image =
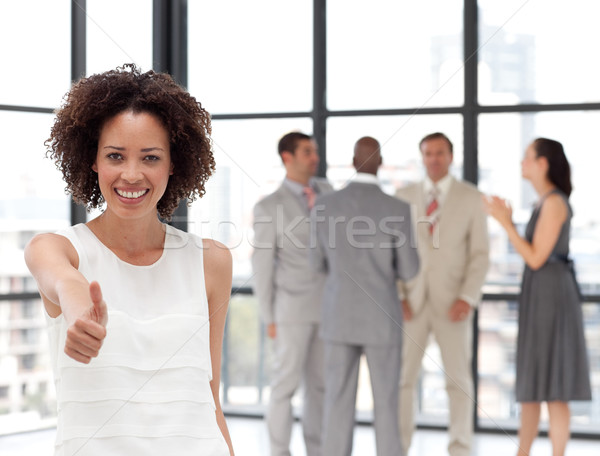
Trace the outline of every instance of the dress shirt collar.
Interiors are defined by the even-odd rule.
[[[286,177],[283,182],[284,185],[292,191],[292,192],[300,197],[304,198],[304,185],[298,182],[291,180]],[[314,183],[314,179],[312,177],[309,181],[308,185],[317,193]]]
[[[450,188],[453,178],[449,172],[447,175],[438,181],[435,185],[438,189],[439,195],[442,200],[446,197]],[[434,186],[433,181],[426,175],[424,182],[424,193],[427,198]]]
[[[368,173],[364,173],[358,172],[353,176],[352,181],[353,182],[371,184],[378,185],[379,187],[379,180],[377,176],[373,174]]]

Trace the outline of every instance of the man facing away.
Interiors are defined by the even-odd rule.
[[[411,216],[408,204],[382,192],[376,176],[381,160],[379,143],[374,138],[364,137],[355,144],[353,163],[357,173],[353,180],[342,190],[319,197],[311,214],[311,223],[316,241],[315,249],[311,250],[311,260],[316,267],[327,272],[323,301],[321,333],[325,343],[325,404],[323,438],[323,456],[351,456],[360,357],[364,352],[369,367],[374,403],[374,416],[377,456],[399,456],[402,452],[398,430],[397,406],[402,337],[402,311],[396,287],[397,278],[408,280],[417,274],[419,263],[416,251],[411,245]]]
[[[316,144],[309,136],[294,131],[280,138],[278,149],[287,174],[283,182],[277,190],[257,203],[254,209],[254,248],[252,263],[255,281],[254,290],[259,302],[262,320],[266,326],[267,335],[274,340],[274,365],[269,406],[266,417],[272,456],[288,456],[293,419],[291,400],[303,379],[304,385],[303,433],[308,456],[321,456],[321,432],[324,383],[323,376],[323,344],[319,337],[320,305],[325,276],[316,272],[309,264],[309,250],[310,234],[309,213],[317,194],[333,190],[325,180],[315,178],[319,160]]]
[[[427,176],[423,181],[400,189],[396,196],[411,203],[417,223],[417,244],[422,268],[415,280],[401,282],[399,287],[403,300],[405,338],[404,342],[400,392],[400,430],[405,453],[408,452],[414,428],[414,398],[416,385],[429,336],[432,332],[440,348],[449,402],[449,455],[454,456],[470,456],[473,427],[473,381],[471,372],[473,309],[479,301],[488,267],[489,244],[486,220],[479,193],[475,186],[455,179],[448,174],[453,157],[453,145],[443,133],[434,133],[424,137],[420,143],[420,149]]]

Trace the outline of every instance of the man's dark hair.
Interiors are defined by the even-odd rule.
[[[427,135],[420,141],[419,146],[420,151],[422,148],[423,143],[427,141],[437,139],[441,139],[445,140],[448,144],[450,149],[451,154],[453,154],[453,145],[449,138],[443,133],[439,132],[435,132]]]
[[[280,156],[285,150],[293,154],[294,154],[297,147],[299,141],[304,140],[312,140],[311,136],[298,132],[292,132],[283,136],[280,140],[278,146],[278,152]]]

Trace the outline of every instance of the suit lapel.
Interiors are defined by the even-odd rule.
[[[306,215],[306,208],[302,206],[300,199],[283,183],[280,188],[281,195],[285,205],[283,208],[284,212],[292,212],[291,216],[302,215]]]

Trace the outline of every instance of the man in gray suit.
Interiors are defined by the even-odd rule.
[[[355,405],[360,357],[364,352],[369,367],[374,403],[377,456],[401,456],[401,446],[398,430],[397,406],[402,336],[402,312],[396,286],[397,278],[408,280],[417,274],[419,263],[416,251],[411,245],[411,218],[409,205],[382,192],[376,176],[381,160],[379,143],[374,138],[364,137],[355,144],[353,163],[357,173],[353,180],[342,190],[319,197],[311,214],[311,221],[316,241],[315,249],[311,250],[311,259],[314,265],[328,274],[323,297],[323,312],[321,334],[325,342],[325,405],[323,437],[323,454],[329,456],[349,456],[352,451]]]
[[[479,191],[471,184],[454,179],[449,173],[453,155],[452,143],[443,133],[433,133],[422,139],[420,148],[427,175],[424,181],[400,189],[396,196],[412,203],[413,218],[417,220],[417,242],[422,270],[414,280],[401,282],[399,289],[403,299],[405,330],[400,395],[400,429],[405,453],[408,452],[414,428],[414,397],[422,360],[429,336],[432,332],[440,348],[449,400],[449,455],[454,456],[470,456],[473,426],[473,382],[471,372],[473,311],[480,298],[488,266],[489,247],[487,225]]]
[[[268,336],[274,340],[274,365],[269,406],[266,417],[272,456],[290,456],[289,446],[293,421],[291,400],[303,379],[304,385],[303,433],[308,456],[321,456],[321,435],[324,385],[323,374],[323,344],[319,337],[320,305],[325,277],[311,267],[309,261],[309,250],[310,235],[309,212],[317,195],[333,190],[325,180],[313,178],[320,162],[315,142],[306,134],[291,132],[280,139],[278,150],[286,170],[286,177],[279,189],[258,202],[254,209],[254,249],[252,260],[255,281],[254,290],[259,302],[262,320],[266,326]]]

